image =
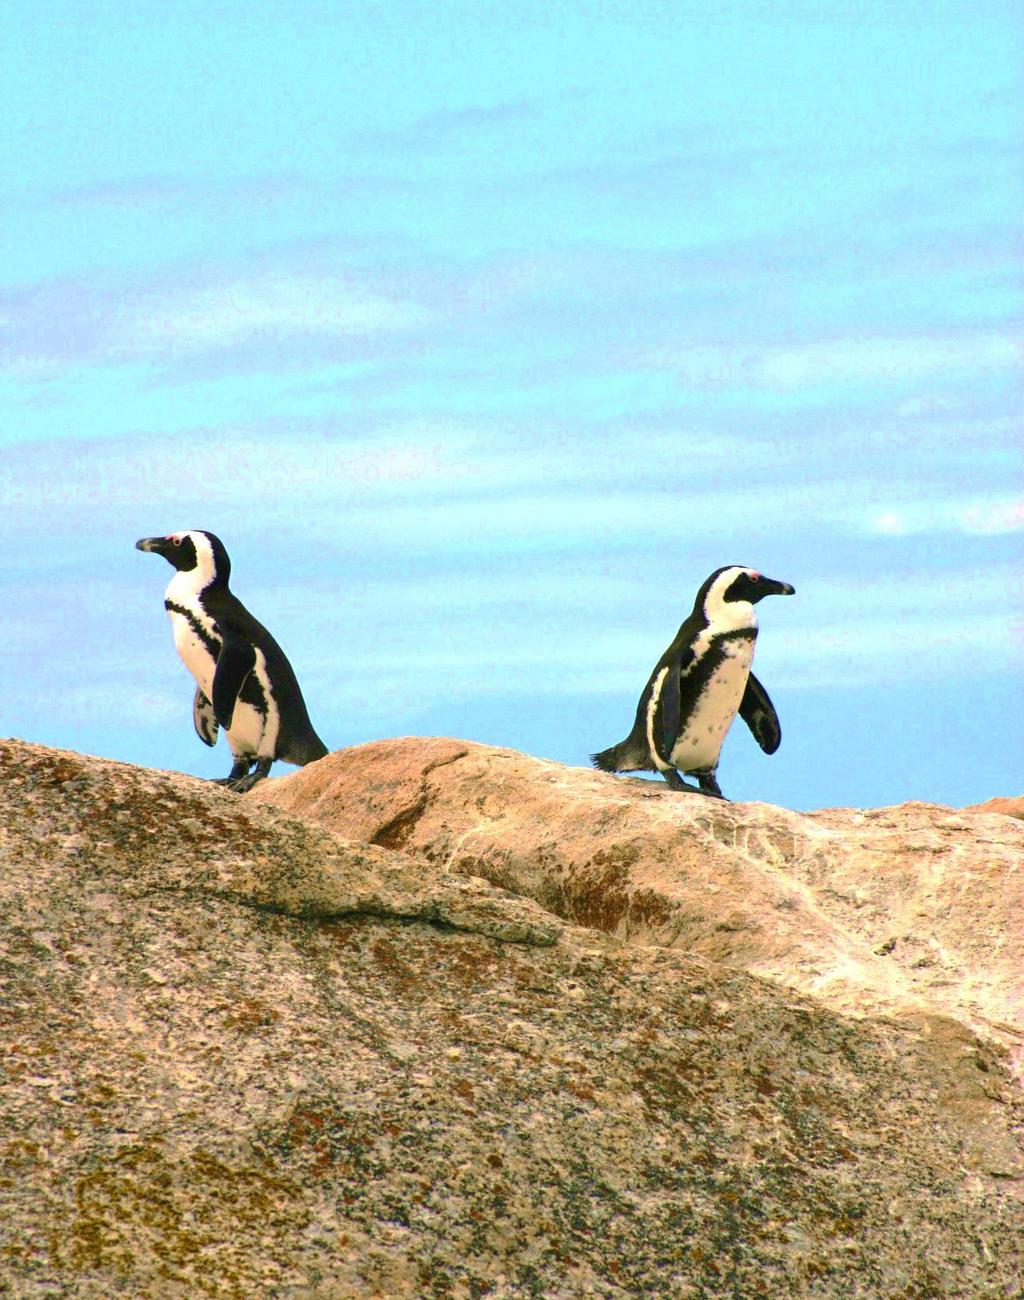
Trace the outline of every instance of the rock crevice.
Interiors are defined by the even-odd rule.
[[[401,808],[388,820],[368,837],[370,843],[396,851],[404,849],[415,832],[416,824],[426,811],[430,796],[430,787],[428,778],[432,772],[456,762],[467,754],[466,748],[459,748],[453,753],[427,762],[422,768],[419,787],[414,802]]]

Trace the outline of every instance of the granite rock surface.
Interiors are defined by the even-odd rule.
[[[630,944],[665,946],[737,967],[820,997],[835,1009],[854,1014],[912,1011],[947,1014],[1007,1045],[1024,1069],[1024,826],[1003,814],[914,803],[883,809],[835,809],[803,814],[764,804],[736,804],[673,792],[664,783],[617,777],[460,740],[395,739],[339,751],[309,767],[263,784],[251,796],[355,838],[401,850],[454,874],[471,873],[528,898],[572,922],[609,933]]]
[[[16,1297],[486,1297],[1015,1297],[1024,1275],[1022,1109],[1004,1031],[982,1032],[977,992],[941,1001],[911,980],[883,999],[866,976],[797,980],[742,965],[759,907],[773,926],[785,870],[736,916],[730,902],[720,952],[695,923],[689,950],[671,919],[629,920],[631,887],[609,871],[607,911],[593,892],[588,916],[575,916],[569,873],[551,863],[561,891],[546,904],[470,870],[475,841],[450,806],[451,840],[425,840],[431,812],[413,761],[385,776],[346,835],[271,805],[293,777],[243,799],[193,779],[10,741],[0,744],[0,1294]],[[759,843],[792,815],[751,806],[716,812],[699,843],[707,854],[728,828]],[[464,811],[500,843],[500,800],[484,763]],[[545,764],[534,791],[551,813],[577,800],[575,772]],[[771,944],[769,962],[820,962],[820,924]],[[657,798],[610,783],[605,816],[616,819],[623,799],[659,838]],[[430,752],[426,782],[466,762],[426,742],[405,742]],[[581,804],[558,825],[600,821],[601,802]],[[979,813],[978,825],[1003,854],[1002,819]],[[524,774],[508,783],[507,817],[519,816]],[[825,813],[816,824],[826,839],[850,834]],[[329,775],[340,754],[296,775]],[[872,971],[851,936],[852,970]],[[937,856],[920,851],[919,874]],[[867,817],[865,836],[886,829]]]

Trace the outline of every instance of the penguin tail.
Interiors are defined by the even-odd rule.
[[[605,750],[591,755],[591,762],[598,769],[609,772],[652,770],[653,765],[645,747],[638,747],[631,736],[625,740]]]
[[[293,741],[287,752],[281,755],[287,762],[297,766],[304,766],[326,756],[330,752],[315,732],[311,732],[300,740]]]
[[[601,770],[608,772],[618,771],[617,752],[620,746],[616,745],[605,750],[590,755],[591,764]]]

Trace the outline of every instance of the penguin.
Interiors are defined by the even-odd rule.
[[[223,726],[234,760],[229,775],[216,782],[242,794],[266,776],[277,758],[300,767],[323,757],[329,752],[313,728],[294,671],[276,641],[229,590],[230,561],[223,543],[209,531],[189,530],[138,540],[136,549],[161,555],[177,570],[165,592],[164,604],[171,621],[175,645],[181,658],[197,683],[193,701],[193,723],[200,740],[213,747]]]
[[[593,765],[607,772],[658,770],[673,789],[724,798],[716,777],[722,743],[738,710],[765,754],[773,754],[781,743],[781,729],[774,707],[760,682],[750,671],[758,630],[754,605],[767,595],[795,594],[795,587],[766,577],[754,569],[728,565],[713,572],[698,590],[692,611],[653,670],[640,698],[632,731],[624,741],[590,757]],[[696,776],[699,786],[687,785],[679,773]]]

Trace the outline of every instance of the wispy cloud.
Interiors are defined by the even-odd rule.
[[[1010,373],[1019,369],[1024,358],[1024,338],[1011,334],[987,334],[868,338],[852,338],[791,345],[677,347],[643,353],[635,359],[640,366],[670,371],[688,386],[716,388],[747,387],[786,391],[836,384],[905,383],[968,374]]]
[[[173,291],[158,298],[143,298],[119,323],[123,350],[150,354],[178,348],[197,349],[236,344],[252,337],[307,335],[352,336],[421,326],[433,319],[433,313],[411,302],[395,301],[337,277],[324,279],[292,275],[241,278],[193,291]]]
[[[349,148],[366,152],[377,158],[394,151],[404,157],[411,150],[430,150],[464,144],[466,140],[492,136],[496,132],[519,130],[539,117],[543,106],[540,100],[519,99],[490,104],[477,104],[460,108],[444,109],[424,114],[404,125],[385,130],[364,133],[349,140]]]
[[[911,501],[885,506],[864,519],[863,526],[867,532],[889,537],[902,537],[925,534],[959,534],[986,536],[1024,531],[1024,499],[1018,497],[989,496],[985,497],[954,497],[929,501]]]
[[[788,690],[796,691],[826,687],[930,682],[968,677],[976,682],[987,676],[1001,677],[1024,669],[1024,638],[1021,627],[999,615],[964,617],[933,615],[920,619],[872,620],[856,625],[842,622],[831,628],[773,629],[771,655],[773,678]]]
[[[52,281],[35,287],[10,289],[0,294],[0,313],[6,324],[0,367],[14,374],[28,375],[66,364],[112,365],[139,362],[170,362],[183,355],[214,352],[251,345],[264,352],[296,342],[358,340],[422,328],[437,318],[434,310],[400,294],[392,295],[359,276],[269,269],[241,274],[227,269],[202,275],[190,269],[177,283],[169,273],[149,283],[133,280],[118,284],[110,279]]]
[[[460,550],[471,537],[477,550],[519,545],[532,551],[542,544],[620,549],[660,538],[680,543],[731,537],[741,520],[744,537],[832,537],[999,536],[1022,528],[1020,499],[1003,488],[1014,428],[981,426],[973,456],[962,456],[972,425],[901,432],[898,424],[865,431],[857,456],[838,470],[830,441],[810,427],[799,437],[790,425],[783,435],[739,435],[730,427],[688,428],[678,416],[648,424],[621,419],[590,429],[574,423],[512,422],[437,415],[414,418],[303,420],[276,418],[176,431],[173,435],[30,443],[0,455],[9,520],[31,533],[49,511],[62,511],[67,522],[88,518],[99,490],[107,509],[127,521],[160,511],[144,528],[189,526],[227,510],[258,509],[268,526],[288,529],[299,508],[304,527],[328,538],[343,530],[348,547],[414,548],[416,554]],[[925,439],[929,479],[922,479],[919,444]],[[955,491],[939,485],[952,474],[962,485]]]

